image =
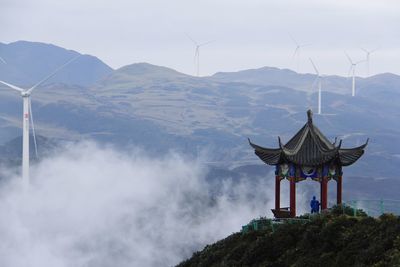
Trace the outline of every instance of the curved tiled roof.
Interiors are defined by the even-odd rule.
[[[335,143],[331,143],[313,123],[312,118],[312,113],[309,109],[308,113],[308,122],[284,145],[282,145],[279,137],[279,148],[274,149],[262,147],[252,143],[249,138],[249,143],[254,149],[257,156],[268,165],[276,165],[285,162],[291,162],[300,165],[311,166],[315,166],[330,162],[337,159],[341,165],[346,166],[351,165],[360,158],[363,154],[368,141],[363,145],[359,147],[347,149],[342,149],[340,140],[338,147]]]

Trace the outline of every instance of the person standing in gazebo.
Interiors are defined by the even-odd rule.
[[[315,213],[319,213],[320,204],[318,200],[317,201],[315,196],[313,196],[313,198],[310,203],[311,208],[311,212],[312,214]]]

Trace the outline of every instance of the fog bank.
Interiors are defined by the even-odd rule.
[[[267,209],[273,205],[269,202],[273,197],[273,179],[256,179],[250,178],[235,182],[225,180],[217,195],[211,195],[212,188],[205,180],[207,169],[197,161],[188,160],[182,156],[172,152],[162,158],[150,158],[145,152],[137,150],[129,154],[119,152],[110,147],[100,146],[90,141],[64,147],[60,152],[43,160],[31,169],[32,185],[27,193],[20,188],[20,178],[16,175],[7,182],[2,184],[0,191],[0,234],[2,241],[0,245],[0,266],[22,267],[65,266],[170,266],[178,263],[206,245],[239,230],[241,226],[253,218],[268,213]]]

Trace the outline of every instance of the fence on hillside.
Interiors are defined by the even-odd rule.
[[[396,215],[400,215],[400,200],[380,199],[362,199],[360,200],[354,200],[346,201],[345,203],[346,205],[351,207],[354,211],[354,215],[356,215],[356,210],[359,209],[363,210],[365,212],[370,216],[374,217],[378,217],[383,214],[386,213],[391,213]]]

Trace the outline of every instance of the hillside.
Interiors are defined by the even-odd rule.
[[[269,266],[273,267],[296,266],[312,267],[325,266],[400,266],[400,218],[392,215],[383,215],[377,219],[370,217],[354,217],[343,214],[337,209],[332,212],[315,218],[305,224],[284,224],[276,228],[274,232],[270,230],[254,231],[245,234],[236,233],[214,244],[206,246],[202,251],[194,253],[192,257],[178,265],[179,267],[244,266]]]
[[[104,143],[110,143],[124,149],[139,147],[156,154],[164,154],[171,150],[195,158],[203,152],[203,161],[231,177],[236,175],[238,168],[243,167],[243,176],[250,177],[258,175],[253,166],[265,170],[265,179],[274,169],[263,164],[254,154],[247,141],[247,136],[262,146],[276,147],[278,134],[285,143],[302,127],[306,119],[305,111],[310,108],[315,110],[317,102],[316,90],[309,90],[315,75],[268,67],[225,74],[220,73],[210,77],[194,77],[166,67],[143,63],[131,64],[115,70],[108,70],[104,77],[98,75],[93,85],[75,85],[80,76],[89,77],[100,65],[82,65],[77,61],[70,66],[73,72],[67,69],[39,88],[32,94],[32,106],[37,134],[53,140],[72,140],[89,139]],[[387,73],[364,79],[358,79],[357,97],[350,97],[350,79],[334,76],[324,77],[322,97],[322,115],[315,114],[315,123],[331,141],[336,137],[343,139],[343,148],[356,146],[371,138],[366,153],[357,164],[346,169],[344,181],[344,198],[395,198],[397,194],[400,143],[398,139],[400,132],[400,76]],[[18,42],[0,46],[0,53],[4,53],[6,47],[27,47],[16,60],[15,72],[17,85],[23,86],[25,77],[22,65],[26,63],[29,71],[36,69],[44,73],[54,65],[59,53],[68,58],[77,52],[46,44],[27,42]],[[21,95],[0,85],[0,146],[21,135],[21,110],[22,102]],[[0,68],[9,68],[16,57],[5,56],[8,65],[0,64]],[[44,60],[37,60],[37,55],[47,55]],[[0,78],[4,75],[0,69]]]

